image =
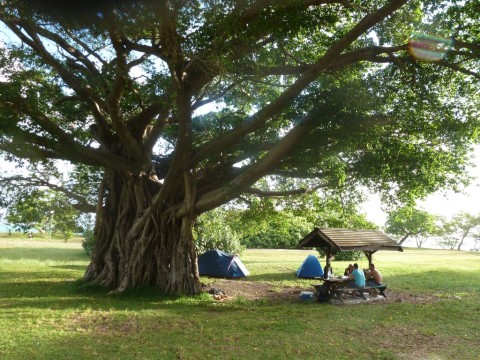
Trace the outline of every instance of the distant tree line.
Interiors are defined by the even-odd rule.
[[[362,195],[356,191],[343,189],[342,191],[330,192],[316,192],[286,199],[258,198],[253,196],[241,198],[242,200],[214,210],[200,216],[196,224],[195,230],[197,248],[200,252],[214,248],[220,248],[225,251],[237,253],[246,248],[279,248],[288,249],[295,248],[300,240],[316,227],[365,228],[378,228],[372,223],[359,210],[359,204],[362,199]]]
[[[459,213],[450,218],[435,215],[423,210],[410,206],[406,206],[396,209],[389,213],[385,228],[385,231],[397,240],[399,244],[403,244],[408,239],[414,239],[417,247],[421,248],[428,239],[432,239],[441,247],[445,249],[450,249],[480,251],[480,214],[475,215],[464,212]],[[464,248],[468,238],[473,242],[473,247],[469,248]]]
[[[280,198],[274,197],[262,197],[252,194],[203,214],[197,218],[194,227],[195,244],[199,253],[212,249],[219,249],[233,253],[240,253],[246,248],[292,249],[296,247],[300,239],[317,227],[362,228],[379,228],[369,221],[359,210],[359,205],[363,200],[362,192],[341,185],[336,191],[317,191],[305,194]],[[6,212],[5,219],[16,231],[27,233],[31,231],[61,234],[67,240],[75,233],[81,233],[85,236],[84,247],[87,253],[91,254],[94,242],[92,217],[88,215],[94,198],[87,191],[89,183],[99,181],[94,172],[78,169],[68,176],[74,177],[77,190],[84,188],[84,197],[73,200],[66,195],[70,182],[68,178],[62,182],[59,174],[49,174],[54,181],[46,181],[30,186],[21,186],[17,183],[9,181],[10,187],[3,186]],[[46,178],[46,174],[35,169],[35,173]],[[28,180],[36,182],[34,177]]]
[[[308,194],[279,199],[250,196],[200,215],[194,226],[195,245],[200,253],[212,249],[219,249],[233,253],[240,253],[246,248],[292,249],[296,247],[300,239],[317,227],[377,229],[376,225],[366,219],[365,215],[360,212],[359,205],[363,199],[362,194],[352,189],[343,188],[337,191],[326,192],[318,191]],[[32,231],[53,234],[60,234],[66,241],[76,233],[84,234],[85,240],[83,244],[87,253],[91,254],[94,240],[93,231],[93,218],[84,210],[88,209],[87,201],[79,201],[84,206],[80,207],[62,192],[48,187],[23,187],[14,192],[15,200],[10,202],[4,218],[15,230],[26,234]],[[430,239],[445,249],[480,251],[480,216],[462,212],[449,219],[435,215],[414,206],[402,206],[389,212],[384,230],[401,245],[408,240],[413,241],[419,249]],[[472,246],[466,249],[467,239]]]

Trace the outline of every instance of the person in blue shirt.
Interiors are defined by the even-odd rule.
[[[350,275],[348,275],[349,279],[353,280],[348,286],[352,288],[360,288],[365,287],[365,277],[364,272],[358,269],[358,264],[356,263],[353,265],[354,269]]]

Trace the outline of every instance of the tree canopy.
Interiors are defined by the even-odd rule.
[[[445,220],[442,225],[442,238],[438,241],[439,245],[445,248],[461,250],[461,248],[464,244],[467,238],[473,238],[475,243],[472,250],[477,251],[480,227],[480,214],[475,215],[464,212],[460,212],[454,216],[449,220]]]
[[[359,185],[382,191],[385,196],[407,202],[444,186],[456,187],[461,181],[471,144],[478,141],[479,20],[476,11],[479,1],[350,1],[322,0],[152,1],[106,2],[81,9],[38,7],[39,1],[0,1],[0,20],[6,28],[0,50],[0,151],[35,162],[57,159],[100,169],[105,173],[98,189],[95,246],[85,280],[100,283],[116,291],[143,285],[155,285],[170,293],[197,293],[200,289],[192,231],[196,216],[249,193],[260,197],[299,194],[309,191]]]
[[[410,206],[406,206],[397,209],[389,213],[386,225],[385,231],[389,234],[398,239],[398,243],[401,245],[409,238],[416,238],[416,242],[418,247],[422,246],[428,236],[441,235],[442,231],[441,227],[437,223],[440,219],[436,216],[424,210],[421,210]]]

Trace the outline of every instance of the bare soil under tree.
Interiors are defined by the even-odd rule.
[[[264,282],[257,282],[242,280],[216,279],[208,278],[202,281],[202,289],[207,292],[212,289],[220,289],[225,295],[218,297],[218,301],[232,301],[241,298],[253,301],[270,301],[290,303],[300,302],[299,296],[302,291],[313,291],[313,287],[294,287],[286,286],[280,288]],[[438,300],[437,296],[430,294],[415,294],[402,291],[388,289],[386,292],[387,298],[382,301],[382,303],[401,302],[405,302],[422,304],[432,302]]]

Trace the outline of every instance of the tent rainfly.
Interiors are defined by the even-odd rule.
[[[298,247],[318,247],[324,249],[326,256],[326,268],[330,268],[331,259],[337,252],[348,251],[363,251],[367,257],[370,265],[372,262],[372,254],[379,250],[384,250],[403,251],[402,247],[384,233],[378,230],[365,230],[349,229],[327,228],[315,228],[312,232],[305,236],[299,243]]]
[[[296,272],[296,276],[300,278],[309,278],[322,277],[323,275],[323,270],[319,261],[316,256],[311,254],[312,255],[308,255]]]
[[[198,264],[199,274],[202,276],[206,276],[226,278],[235,278],[248,276],[250,273],[241,261],[239,257],[236,255],[229,254],[220,250],[211,250],[204,253],[198,257]]]

